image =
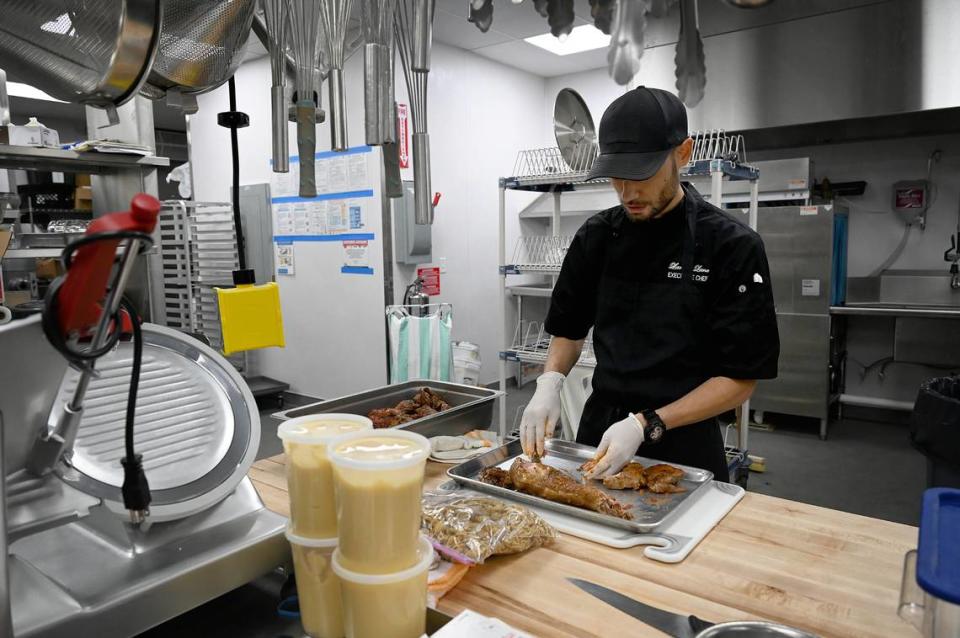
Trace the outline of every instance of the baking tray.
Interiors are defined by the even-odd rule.
[[[696,500],[695,495],[709,485],[713,478],[713,472],[674,463],[670,464],[685,471],[685,477],[679,483],[688,491],[675,494],[655,494],[630,490],[611,490],[604,488],[600,482],[594,482],[594,485],[622,503],[633,505],[631,511],[635,519],[630,521],[580,508],[555,502],[509,489],[487,484],[478,479],[480,472],[486,468],[496,466],[508,469],[515,458],[523,454],[520,441],[517,440],[452,468],[446,473],[457,483],[501,497],[552,510],[596,523],[641,533],[649,532],[676,516]],[[556,439],[547,439],[544,446],[548,454],[542,458],[543,462],[576,478],[581,476],[578,467],[595,455],[596,448]],[[662,463],[657,460],[636,456],[634,460],[646,466]]]
[[[451,406],[449,410],[411,421],[396,428],[411,431],[429,437],[443,435],[456,436],[474,430],[489,430],[493,421],[495,400],[504,394],[498,390],[433,380],[420,379],[382,387],[339,398],[326,400],[276,413],[273,417],[284,420],[320,413],[346,413],[366,416],[373,409],[392,407],[403,400],[411,399],[420,388],[426,387],[441,395]]]

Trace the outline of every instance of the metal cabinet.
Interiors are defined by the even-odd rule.
[[[763,207],[758,213],[757,230],[763,240],[770,267],[781,345],[778,378],[759,382],[750,405],[757,412],[768,411],[815,418],[821,422],[821,437],[826,438],[829,408],[838,391],[839,354],[830,315],[830,306],[837,296],[839,262],[845,261],[845,243],[837,229],[836,216],[843,213],[830,206]]]

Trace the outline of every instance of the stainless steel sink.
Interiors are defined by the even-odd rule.
[[[847,294],[846,305],[852,307],[876,307],[914,310],[960,310],[960,290],[951,289],[950,284],[951,276],[945,266],[943,270],[891,270],[878,277],[851,277],[847,279]]]

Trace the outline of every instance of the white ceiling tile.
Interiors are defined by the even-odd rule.
[[[437,41],[459,48],[470,50],[511,41],[513,37],[495,30],[496,22],[487,33],[481,32],[477,26],[469,22],[466,17],[449,12],[438,7],[435,13],[433,30],[433,38]]]

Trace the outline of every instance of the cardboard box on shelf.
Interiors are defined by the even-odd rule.
[[[8,230],[0,230],[0,258],[1,260],[8,247],[10,241],[12,237],[12,232]]]
[[[40,279],[51,280],[64,273],[60,259],[49,258],[36,260],[36,276]]]
[[[74,207],[76,210],[87,211],[92,211],[92,190],[91,186],[88,185],[84,186],[77,186],[75,190],[74,199]]]
[[[22,303],[26,303],[32,300],[31,292],[27,291],[16,291],[6,290],[3,300],[4,305],[11,309]]]

